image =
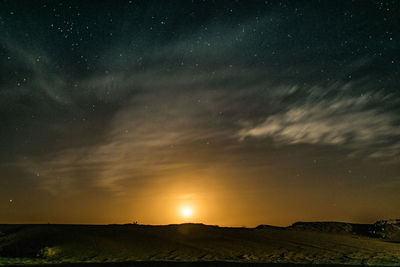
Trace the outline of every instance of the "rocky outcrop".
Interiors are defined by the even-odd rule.
[[[360,224],[337,222],[297,222],[287,228],[291,229],[303,231],[313,231],[330,233],[347,234],[352,234],[365,236],[385,239],[389,241],[400,242],[400,219],[391,219],[389,220],[380,220],[373,224]]]
[[[382,220],[378,221],[374,224],[373,225],[370,231],[370,234],[375,237],[383,238],[394,242],[400,242],[400,219],[393,219],[389,220]]]

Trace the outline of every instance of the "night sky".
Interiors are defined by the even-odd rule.
[[[400,216],[400,1],[395,1],[58,1],[0,1],[0,223],[90,223],[97,224],[138,222],[145,224],[162,224],[192,222],[230,226],[254,226],[258,224],[288,225],[296,221],[332,220],[367,223]],[[189,206],[194,214],[188,218],[182,217],[178,210]]]

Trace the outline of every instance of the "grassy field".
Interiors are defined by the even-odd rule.
[[[257,228],[229,228],[196,224],[170,225],[164,226],[128,225],[110,225],[106,226],[86,225],[0,225],[0,265],[7,266],[24,264],[61,264],[71,266],[95,266],[99,263],[113,263],[117,266],[150,266],[179,265],[184,266],[188,263],[198,262],[204,266],[223,266],[227,263],[285,263],[306,264],[335,264],[400,266],[400,244],[395,240],[372,237],[367,234],[355,232],[344,227],[323,226],[316,224],[297,225],[286,228],[270,227],[266,226]]]

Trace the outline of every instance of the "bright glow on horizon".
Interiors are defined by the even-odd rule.
[[[188,219],[186,218],[191,218],[193,214],[193,209],[191,207],[185,206],[186,207],[182,207],[181,211],[181,215],[185,218]]]

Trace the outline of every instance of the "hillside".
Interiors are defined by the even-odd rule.
[[[200,224],[190,224],[159,226],[137,225],[132,224],[124,225],[0,225],[0,265],[20,264],[78,262],[117,262],[140,261],[174,261],[179,262],[208,261],[252,262],[323,264],[386,265],[400,265],[399,222],[382,221],[369,225],[338,223],[334,222],[296,223],[286,228],[267,226],[262,225],[255,228],[232,228],[212,226]]]

